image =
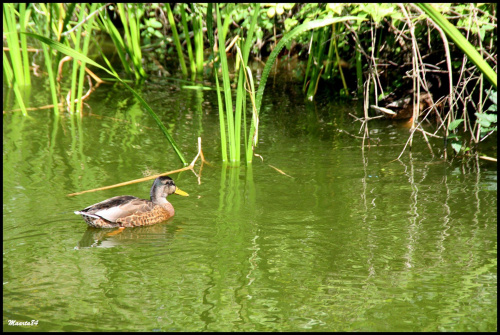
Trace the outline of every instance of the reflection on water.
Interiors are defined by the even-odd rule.
[[[178,168],[179,163],[147,115],[114,86],[102,99],[106,104],[92,106],[92,113],[103,115],[99,118],[87,114],[82,120],[68,116],[53,120],[52,114],[34,114],[32,120],[13,115],[4,115],[4,314],[4,330],[25,331],[487,331],[496,331],[497,253],[497,172],[494,163],[479,160],[444,162],[439,159],[441,142],[432,142],[434,156],[416,141],[413,151],[396,160],[409,132],[381,121],[370,126],[380,145],[360,150],[360,142],[334,129],[356,133],[358,125],[345,118],[350,107],[286,101],[287,95],[266,96],[258,152],[265,160],[256,159],[251,167],[230,168],[220,163],[218,117],[213,92],[166,91],[161,99],[145,89],[146,100],[159,102],[152,107],[160,114],[188,158],[196,155],[196,138],[202,135],[204,154],[211,164],[197,172],[200,178],[188,171],[172,177],[191,197],[172,200],[177,215],[166,222],[147,227],[128,228],[114,236],[111,229],[92,229],[72,213],[86,204],[117,195],[133,194],[147,199],[146,183],[72,197],[65,194],[138,178],[143,173],[158,173]],[[8,326],[8,320],[38,320],[37,327]]]
[[[118,229],[101,229],[89,227],[86,230],[75,248],[77,250],[83,248],[89,248],[93,247],[108,248],[127,245],[130,244],[143,243],[148,244],[152,243],[156,240],[161,240],[163,244],[168,239],[173,237],[175,233],[166,223],[149,226],[137,227],[121,231]],[[176,229],[179,231],[182,229],[178,228]]]

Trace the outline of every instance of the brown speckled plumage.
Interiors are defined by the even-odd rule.
[[[132,196],[119,196],[108,199],[90,206],[80,211],[76,211],[75,214],[81,215],[88,225],[97,228],[105,228],[128,227],[143,226],[155,224],[166,220],[175,215],[174,207],[166,200],[167,196],[174,193],[187,196],[187,194],[176,187],[172,179],[166,176],[162,176],[157,178],[153,184],[150,194],[151,200],[142,199]]]

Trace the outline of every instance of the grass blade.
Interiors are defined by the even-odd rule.
[[[454,26],[437,10],[430,4],[424,3],[420,3],[416,5],[423,10],[442,30],[459,46],[470,59],[496,88],[497,86],[497,75],[495,72],[477,51],[475,47],[462,35],[458,29]]]
[[[77,52],[71,48],[58,42],[54,41],[43,36],[31,33],[23,33],[29,36],[35,38],[41,41],[45,48],[45,45],[50,47],[74,58],[92,65],[97,67],[105,71],[114,77],[122,83],[138,100],[153,118],[164,134],[172,146],[177,155],[183,164],[186,166],[188,165],[176,143],[158,117],[141,96],[126,83],[112,72],[89,58],[81,53]]]
[[[261,113],[260,112],[262,98],[266,83],[268,77],[272,68],[273,64],[283,47],[299,34],[312,29],[330,25],[334,23],[339,22],[350,20],[365,20],[357,17],[347,17],[341,17],[331,18],[319,20],[310,21],[299,26],[295,28],[284,36],[277,45],[272,52],[269,57],[264,68],[259,85],[256,96],[256,104],[257,112]]]
[[[172,29],[172,33],[178,56],[180,65],[184,76],[187,77],[188,74],[187,69],[184,58],[180,41],[175,24],[175,22],[170,5],[168,2],[166,5],[168,21],[169,21],[171,29]],[[189,36],[188,34],[187,37]]]

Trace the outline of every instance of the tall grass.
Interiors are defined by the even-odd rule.
[[[197,74],[203,74],[204,62],[203,55],[204,49],[202,23],[202,15],[198,9],[198,5],[191,3],[190,5],[186,4],[179,4],[180,9],[181,21],[182,26],[189,60],[192,81],[195,79]],[[177,28],[175,22],[172,10],[169,4],[166,4],[167,12],[167,17],[172,31],[172,35],[176,49],[182,73],[186,77],[188,74],[187,68],[182,47],[181,35],[177,32]],[[186,14],[188,7],[191,12],[190,18],[192,23],[194,40],[192,44],[188,25],[187,14]]]
[[[124,81],[113,72],[97,63],[86,56],[65,45],[42,36],[31,33],[25,33],[26,35],[37,39],[49,48],[56,50],[83,62],[90,64],[105,71],[115,78],[129,90],[153,118],[172,146],[177,155],[183,164],[187,167],[188,163],[184,158],[178,146],[161,121],[144,99]]]
[[[216,7],[218,33],[218,48],[222,74],[224,103],[222,99],[222,94],[219,88],[219,81],[217,73],[215,71],[217,91],[219,104],[219,117],[221,133],[221,148],[223,157],[223,161],[228,161],[232,165],[236,166],[240,164],[241,157],[241,134],[242,122],[245,118],[247,92],[250,93],[253,102],[251,127],[248,134],[253,138],[258,128],[258,116],[256,115],[255,100],[255,91],[253,88],[253,79],[247,65],[253,36],[256,23],[260,8],[260,4],[255,4],[253,10],[252,18],[242,50],[237,46],[238,58],[241,64],[238,70],[235,107],[233,112],[233,105],[231,83],[229,76],[229,71],[225,47],[225,33],[231,18],[231,6],[226,6],[223,10],[224,24],[222,24],[221,13],[218,4]],[[245,154],[247,163],[251,163],[253,155],[252,148],[252,141],[249,137],[245,136]],[[227,143],[229,151],[229,160],[228,160],[226,142],[226,128],[227,130]],[[245,123],[245,135],[246,133],[246,125]]]
[[[130,64],[128,59],[129,49],[123,40],[122,35],[118,30],[114,24],[110,16],[105,11],[99,12],[100,18],[99,22],[101,25],[101,29],[107,32],[113,42],[114,46],[123,66],[123,68],[127,75],[132,75],[133,71],[133,68]]]
[[[79,22],[85,22],[76,31],[76,36],[72,33],[70,34],[75,50],[84,54],[87,55],[90,41],[92,36],[93,25],[95,17],[94,13],[97,9],[98,3],[94,3],[90,5],[82,4],[80,8]],[[71,73],[71,97],[69,103],[69,108],[70,112],[74,112],[76,107],[74,105],[77,100],[78,104],[76,111],[81,114],[83,111],[83,100],[82,100],[86,66],[86,62],[79,62],[74,59],[73,62],[73,70]],[[85,35],[82,42],[82,31],[85,31]]]
[[[61,4],[49,3],[32,4],[28,7],[23,2],[19,6],[19,14],[13,4],[4,4],[4,23],[12,64],[9,64],[8,58],[4,57],[4,69],[9,85],[14,82],[14,93],[24,115],[28,115],[23,101],[28,98],[28,94],[22,94],[18,86],[24,87],[23,93],[30,92],[26,88],[30,87],[30,72],[28,50],[25,31],[29,21],[33,21],[32,29],[40,35],[50,36],[69,46],[71,42],[77,49],[81,50],[81,38],[83,29],[89,33],[83,39],[83,53],[88,47],[91,35],[93,17],[86,20],[87,12],[96,10],[97,4],[90,6],[83,4],[78,7],[80,11],[79,21],[86,23],[71,32],[66,32],[67,25],[77,5],[71,4],[66,7]],[[53,107],[55,115],[59,115],[60,102],[63,98],[56,77],[56,69],[61,57],[42,44],[44,59]],[[74,112],[74,101],[82,101],[82,92],[84,77],[85,64],[79,64],[74,61],[70,93],[67,100],[70,112]],[[19,29],[20,35],[17,39],[16,18],[19,17]],[[36,15],[31,15],[35,5]],[[70,35],[71,40],[65,38],[66,33]],[[19,53],[19,44],[22,48]],[[76,76],[79,70],[81,75]]]
[[[239,165],[240,157],[236,157],[236,145],[232,97],[229,75],[229,71],[225,49],[225,29],[223,29],[219,7],[216,3],[216,11],[218,34],[218,40],[219,56],[222,74],[223,89],[224,97],[224,104],[220,96],[221,94],[218,85],[218,78],[216,78],[217,89],[217,93],[219,96],[219,112],[225,108],[225,112],[220,117],[220,123],[221,131],[224,135],[221,135],[221,141],[225,135],[226,122],[227,122],[227,126],[229,153],[229,162],[235,165]],[[224,154],[227,150],[225,141],[221,143],[221,149],[223,153],[223,160],[227,162],[227,154]],[[225,9],[224,18],[226,22],[230,20],[230,13],[227,13],[227,6]],[[218,72],[214,72],[216,77]]]
[[[172,32],[174,43],[176,47],[177,52],[179,61],[183,75],[186,77],[188,73],[184,57],[182,50],[180,39],[176,28],[175,22],[172,11],[169,4],[167,2],[166,6],[167,10],[167,15],[170,25]]]
[[[181,7],[182,5],[181,16],[181,21],[183,28],[184,34],[184,38],[186,42],[186,46],[188,53],[190,64],[190,68],[192,76],[193,80],[195,78],[193,77],[196,73],[197,69],[195,59],[193,53],[193,46],[192,48],[191,40],[187,23],[186,14],[186,10],[188,6],[187,4],[180,4]],[[169,22],[170,20],[170,15],[169,17]],[[177,46],[177,41],[176,43],[176,48]],[[173,23],[172,21],[171,24]],[[182,56],[182,51],[181,54]]]
[[[283,37],[270,55],[263,70],[257,92],[255,92],[252,74],[247,65],[251,44],[252,36],[260,7],[257,3],[254,8],[252,20],[242,51],[237,47],[238,55],[241,65],[237,81],[235,109],[233,113],[233,103],[230,85],[229,72],[225,48],[225,32],[230,21],[230,7],[226,5],[221,16],[220,6],[216,6],[218,37],[218,54],[221,66],[224,101],[219,88],[219,81],[217,75],[215,79],[218,94],[221,135],[221,148],[224,162],[228,159],[227,148],[229,152],[229,163],[237,166],[240,162],[241,124],[245,116],[246,100],[247,93],[251,97],[252,117],[248,133],[245,122],[245,155],[247,163],[252,163],[253,151],[258,141],[258,134],[259,114],[266,82],[274,62],[282,48],[299,34],[312,29],[327,26],[342,21],[359,19],[354,17],[345,17],[311,21],[297,27]],[[228,146],[226,146],[226,132],[227,134],[227,142]]]
[[[302,24],[298,26],[283,36],[283,37],[271,53],[264,67],[261,77],[256,96],[256,109],[259,114],[261,106],[263,94],[268,77],[272,68],[274,62],[284,46],[286,45],[299,35],[309,30],[324,27],[336,23],[351,20],[365,20],[361,18],[349,16],[340,17],[309,21],[309,22]]]
[[[191,3],[190,6],[191,6],[193,25],[194,40],[195,50],[195,55],[196,71],[199,75],[203,73],[204,65],[204,55],[203,57],[204,49],[203,32],[202,15],[196,10],[198,5]]]
[[[4,53],[3,67],[7,81],[13,88],[22,111],[27,115],[22,94],[19,83],[23,83],[24,88],[29,80],[30,73],[27,61],[23,61],[23,56],[26,60],[26,37],[31,37],[40,41],[43,50],[45,63],[51,89],[51,93],[55,114],[59,113],[58,100],[59,90],[56,80],[55,69],[61,54],[54,52],[58,51],[62,54],[72,57],[74,61],[71,73],[71,92],[69,99],[70,111],[75,100],[80,103],[79,111],[81,111],[83,84],[87,64],[95,66],[109,73],[124,85],[144,107],[157,123],[183,164],[188,165],[174,140],[158,117],[138,93],[125,83],[115,72],[100,65],[86,56],[88,52],[95,18],[99,9],[97,3],[77,5],[71,4],[66,7],[61,4],[42,4],[36,4],[38,13],[32,17],[37,34],[26,32],[21,28],[20,43],[16,27],[16,15],[19,16],[13,4],[4,4],[3,20],[4,26],[4,33],[8,39],[10,58]],[[141,64],[141,55],[139,41],[139,14],[134,13],[129,9],[127,15],[128,28],[125,29],[128,43],[124,43],[109,17],[102,17],[101,25],[112,30],[112,37],[122,51],[122,56],[126,54],[137,56],[133,61],[136,77],[144,76],[145,72]],[[67,31],[67,25],[75,7],[78,8],[78,22],[72,30]],[[23,28],[27,21],[30,12],[26,10],[25,4],[20,4],[20,23]],[[126,12],[123,4],[117,4],[121,13],[124,17]],[[24,52],[20,52],[19,45],[23,46]],[[52,38],[62,41],[58,42]]]
[[[41,2],[39,5],[41,10],[45,15],[42,16],[38,15],[33,15],[32,18],[35,24],[34,26],[36,31],[40,34],[51,36],[55,33],[60,37],[61,32],[56,25],[59,20],[53,20],[54,13],[60,15],[59,17],[62,23],[61,12],[57,6],[57,4],[48,4],[47,6]],[[43,53],[47,72],[50,89],[51,98],[53,103],[53,109],[56,116],[60,114],[59,107],[59,103],[58,94],[59,96],[58,86],[56,82],[56,70],[57,62],[54,58],[55,56],[47,46],[42,44]]]
[[[145,78],[147,76],[142,66],[142,53],[140,45],[140,19],[144,11],[141,4],[129,4],[117,3],[117,6],[124,29],[125,42],[123,45],[127,53],[131,59],[135,69],[134,73],[137,79]],[[118,39],[116,35],[114,39]]]
[[[25,31],[27,20],[26,16],[30,14],[26,12],[26,4],[19,4],[19,13],[15,10],[15,5],[11,3],[3,3],[3,20],[4,34],[7,44],[7,53],[4,48],[3,57],[3,68],[8,85],[13,88],[16,100],[24,116],[26,116],[27,112],[23,95],[28,92],[31,85],[26,39],[23,35],[19,36],[17,30],[17,23],[16,14],[19,14],[19,24],[21,32]]]

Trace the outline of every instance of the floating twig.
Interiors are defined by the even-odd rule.
[[[277,171],[282,174],[291,178],[294,178],[283,171],[273,166],[268,164],[268,166],[269,166]]]
[[[497,162],[497,159],[492,157],[486,156],[477,156],[481,159],[490,161]]]
[[[198,137],[198,153],[194,159],[189,166],[179,169],[166,172],[159,174],[146,177],[129,181],[103,187],[74,193],[69,194],[66,196],[72,196],[79,195],[84,193],[93,192],[97,191],[110,189],[137,183],[149,180],[155,179],[158,177],[172,174],[188,170],[193,170],[195,163],[199,156],[201,156],[202,164],[200,168],[200,175],[201,173],[201,169],[203,165],[207,161],[205,161],[202,153],[201,144],[201,137]],[[200,182],[200,178],[197,174],[199,184]]]

